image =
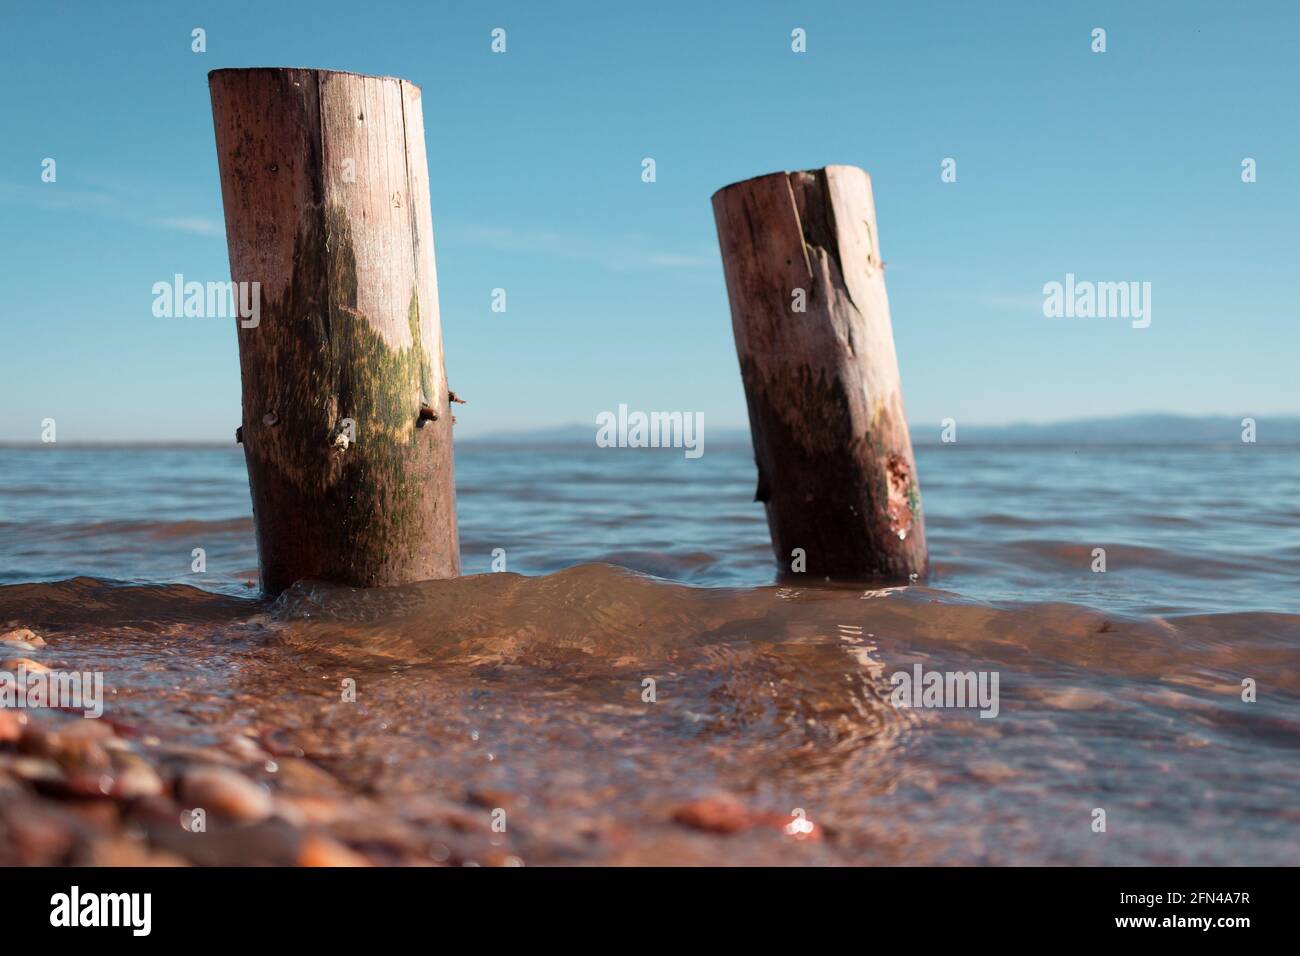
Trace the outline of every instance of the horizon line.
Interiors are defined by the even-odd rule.
[[[1215,413],[1193,414],[1163,411],[1145,411],[1103,416],[1055,419],[1040,421],[1021,419],[1008,422],[955,422],[960,431],[1030,431],[1091,425],[1115,425],[1147,419],[1165,419],[1184,423],[1237,421],[1239,413]],[[44,447],[50,445],[81,448],[185,448],[205,449],[240,446],[231,439],[160,438],[76,439],[52,442],[0,438],[0,449],[22,449]],[[530,428],[506,427],[465,435],[453,435],[453,442],[512,442],[526,444],[531,440],[560,444],[556,436],[588,429],[594,426],[576,421]],[[1084,442],[1099,445],[1156,444],[1215,444],[1217,439],[1206,435],[1167,442],[1125,438]],[[917,439],[917,435],[928,435],[933,427],[946,428],[948,421],[947,417],[936,422],[908,422],[908,430],[914,444],[956,444],[930,438]],[[733,443],[752,436],[748,424],[725,424],[713,428],[725,436],[714,442]],[[1300,427],[1300,412],[1258,413],[1243,418]],[[1045,439],[1037,441],[1018,441],[1011,444],[1030,445],[1079,444],[1067,439]],[[1296,439],[1275,444],[1291,445],[1300,441]]]

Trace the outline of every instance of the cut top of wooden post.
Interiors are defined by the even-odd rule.
[[[788,567],[796,548],[806,556],[807,574],[839,579],[906,578],[926,571],[927,558],[916,471],[904,411],[870,177],[854,166],[830,166],[820,170],[768,174],[724,187],[712,197],[759,474],[758,499],[765,503],[778,561]]]

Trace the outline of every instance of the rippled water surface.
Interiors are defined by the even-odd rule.
[[[918,461],[934,575],[927,584],[881,591],[787,582],[778,587],[748,448],[710,447],[698,461],[671,452],[465,443],[456,452],[464,579],[367,592],[302,583],[272,602],[259,597],[244,461],[237,449],[0,449],[0,623],[45,633],[51,666],[105,670],[114,692],[106,711],[127,734],[200,749],[240,733],[298,761],[347,809],[322,822],[338,840],[382,862],[461,861],[706,863],[1300,863],[1300,448],[919,448]],[[914,669],[998,675],[999,714],[986,720],[971,708],[905,709],[891,699],[891,676]],[[255,771],[276,792],[292,796],[295,783],[265,768]],[[497,808],[512,820],[504,835],[479,826]],[[494,549],[503,549],[509,573],[489,575]],[[192,572],[193,548],[206,550],[206,572]],[[1242,701],[1242,680],[1256,681],[1258,701]],[[355,680],[357,702],[341,702],[338,688]],[[1095,808],[1107,811],[1107,832],[1092,832]],[[1105,548],[1106,573],[1093,572],[1095,548]]]

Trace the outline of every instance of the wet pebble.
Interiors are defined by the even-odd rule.
[[[0,635],[0,643],[23,650],[31,650],[45,647],[47,642],[28,628],[19,628]]]
[[[232,734],[224,739],[220,746],[222,750],[247,762],[262,762],[268,758],[269,754],[258,745],[256,741],[243,734]]]
[[[116,736],[113,726],[107,722],[96,718],[84,718],[65,722],[56,727],[60,736],[67,739],[78,739],[102,741],[108,741]]]
[[[120,766],[116,769],[112,791],[113,796],[120,799],[131,800],[162,795],[165,786],[158,773],[145,760],[132,756],[120,760]]]
[[[0,662],[0,669],[11,672],[15,672],[21,669],[25,669],[29,673],[50,673],[50,668],[30,658],[18,657],[20,658],[9,658]]]
[[[57,730],[47,726],[29,725],[18,744],[19,751],[24,754],[52,759],[69,771],[104,770],[111,765],[110,757],[100,741],[106,739],[100,730],[83,729],[82,725],[93,725],[93,721],[82,721],[65,725]],[[107,736],[112,737],[110,728]]]
[[[23,734],[27,723],[27,714],[9,709],[0,709],[0,743],[13,743],[19,740]]]
[[[186,808],[199,808],[234,821],[253,822],[264,820],[271,815],[274,807],[273,799],[267,789],[236,772],[222,767],[198,767],[183,773],[178,785],[178,794]]]
[[[95,740],[75,737],[61,740],[57,752],[51,756],[68,771],[105,771],[113,765],[109,754],[99,742]]]
[[[299,845],[297,865],[305,867],[363,867],[371,865],[368,859],[333,839],[320,834],[308,834]]]
[[[298,826],[303,826],[311,824],[326,825],[341,819],[347,811],[346,805],[338,799],[310,794],[281,794],[276,801],[276,812],[282,817]]]
[[[735,797],[725,794],[718,794],[690,801],[677,807],[671,815],[674,822],[702,831],[724,834],[734,834],[748,829],[754,825],[754,820],[745,806]]]
[[[275,773],[281,789],[289,792],[318,794],[339,790],[339,784],[335,778],[309,761],[301,758],[284,757],[275,761]]]
[[[29,783],[48,783],[62,780],[64,775],[62,770],[56,762],[47,758],[31,756],[20,756],[6,761],[3,765],[13,776]]]

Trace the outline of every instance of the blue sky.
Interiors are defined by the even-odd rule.
[[[39,440],[42,418],[57,420],[59,440],[228,440],[239,421],[239,371],[233,322],[153,317],[151,286],[178,273],[202,281],[229,278],[206,72],[220,67],[297,65],[403,76],[422,85],[448,381],[471,402],[457,411],[459,435],[588,421],[614,407],[702,411],[709,427],[744,425],[745,413],[709,199],[721,185],[766,172],[850,162],[871,172],[908,413],[913,423],[1034,421],[1150,410],[1263,415],[1300,412],[1297,224],[1300,220],[1300,5],[1292,3],[499,3],[3,3],[0,57],[6,112],[0,146],[0,310],[6,359],[0,381],[0,440]],[[1042,317],[1042,286],[1070,272],[1082,279],[1152,282],[1152,324]],[[489,52],[492,28],[506,28],[508,53]],[[508,289],[508,312],[490,311],[492,288]],[[1107,29],[1107,53],[1090,52],[1092,28]],[[790,31],[806,29],[808,53],[791,53]],[[192,28],[207,30],[207,53],[190,52]],[[940,182],[943,158],[957,159],[957,183]],[[1258,182],[1241,182],[1242,158],[1257,160]],[[657,183],[641,182],[641,159],[656,159]],[[43,158],[57,159],[57,183],[41,182]]]

